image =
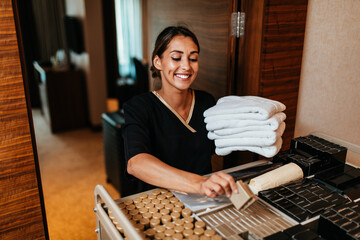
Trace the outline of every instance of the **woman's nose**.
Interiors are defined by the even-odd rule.
[[[181,64],[181,67],[184,69],[190,69],[190,61],[188,59],[184,59]]]

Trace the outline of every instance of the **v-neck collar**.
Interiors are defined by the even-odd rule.
[[[191,89],[192,91],[192,101],[191,106],[188,117],[187,117],[186,121],[164,100],[156,91],[152,91],[153,94],[169,109],[184,125],[186,127],[192,132],[195,133],[196,131],[196,130],[192,128],[189,124],[190,121],[193,113],[195,102],[195,93],[193,89]]]

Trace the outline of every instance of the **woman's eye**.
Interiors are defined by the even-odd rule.
[[[180,58],[172,57],[172,60],[176,61],[180,61],[182,59]]]
[[[197,62],[199,60],[197,59],[190,59],[192,58],[188,59],[192,62]]]

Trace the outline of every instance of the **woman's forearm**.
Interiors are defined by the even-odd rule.
[[[181,191],[191,193],[200,193],[201,189],[201,185],[207,178],[202,176],[181,170],[170,166],[160,160],[152,155],[144,153],[141,153],[131,158],[128,162],[128,168],[127,166],[128,173],[138,178],[143,181],[155,186],[161,187],[173,190]]]
[[[221,172],[214,173],[209,177],[205,177],[178,169],[170,166],[150,154],[141,153],[133,157],[129,160],[127,169],[128,173],[142,180],[143,181],[155,186],[189,193],[198,193],[213,198],[219,195],[225,194],[229,197],[234,190],[237,194],[237,187],[233,178],[228,174]]]

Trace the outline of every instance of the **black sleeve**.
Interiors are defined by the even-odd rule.
[[[151,148],[151,144],[149,132],[149,112],[146,106],[145,99],[135,98],[130,101],[124,104],[125,123],[122,129],[122,133],[124,141],[125,153],[125,158],[126,162],[131,158],[136,155],[142,153],[150,153]]]

